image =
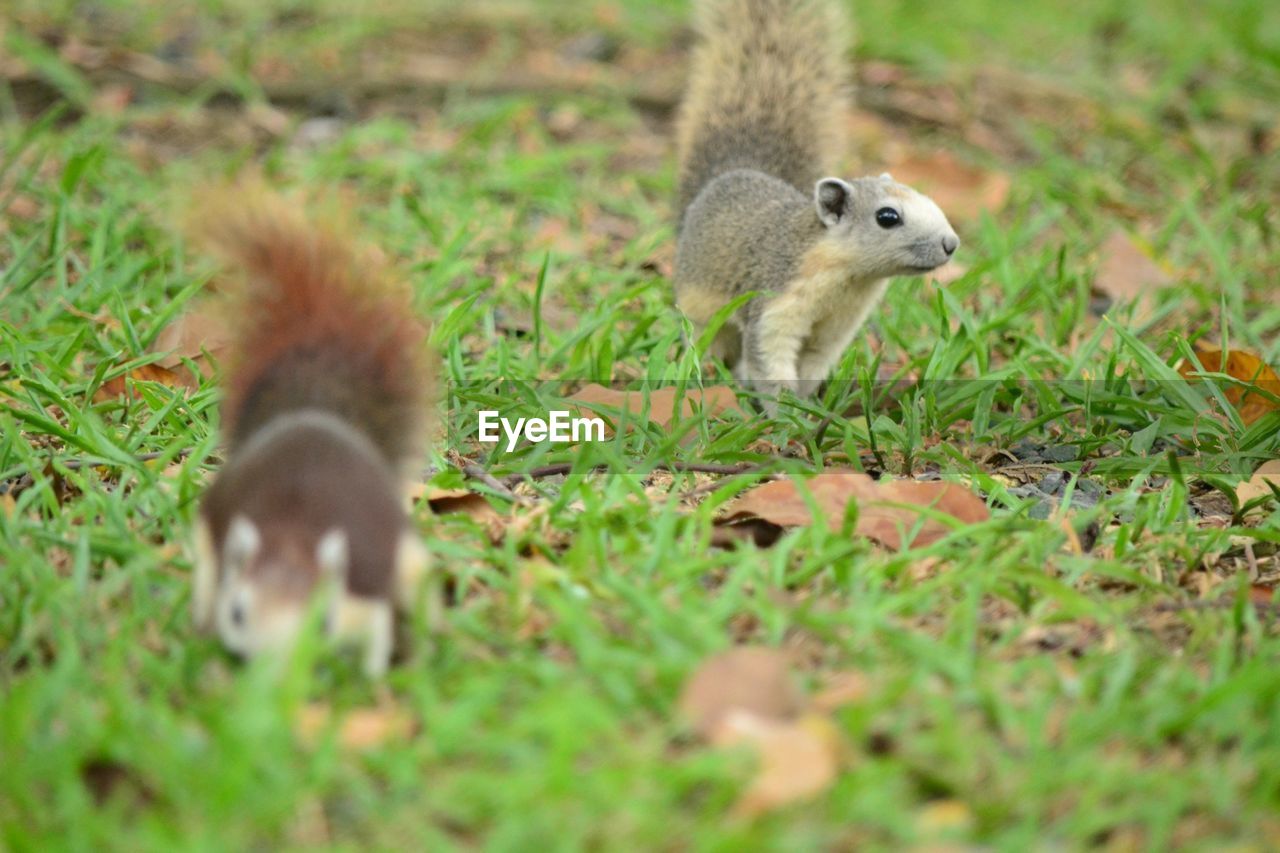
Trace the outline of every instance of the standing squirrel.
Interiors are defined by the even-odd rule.
[[[722,359],[740,381],[767,393],[817,391],[883,294],[889,277],[927,272],[947,263],[959,245],[959,239],[936,203],[887,175],[849,180],[823,176],[839,156],[847,104],[843,59],[847,28],[834,0],[700,0],[697,9],[701,42],[693,54],[690,83],[676,123],[679,164],[679,231],[674,281],[677,305],[699,331],[739,294],[758,293],[723,324],[711,345],[711,354]]]
[[[239,326],[228,367],[222,417],[228,459],[202,499],[196,530],[193,606],[197,628],[216,631],[227,648],[245,657],[287,646],[296,637],[314,600],[320,596],[327,634],[339,640],[363,642],[365,672],[376,677],[387,669],[393,644],[393,603],[409,605],[427,565],[427,553],[406,512],[403,493],[417,461],[425,425],[431,377],[423,354],[424,332],[409,310],[408,294],[391,290],[337,231],[309,225],[277,199],[228,199],[204,212],[199,230],[246,276],[232,294],[233,322]]]

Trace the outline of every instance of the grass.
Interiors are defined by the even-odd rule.
[[[182,16],[162,4],[79,4],[13,3],[0,31],[20,70],[0,90],[0,842],[6,849],[348,847],[893,849],[950,843],[998,848],[1273,848],[1280,843],[1280,644],[1270,606],[1254,607],[1280,577],[1276,502],[1233,508],[1234,485],[1280,449],[1280,415],[1242,425],[1209,384],[1186,385],[1172,368],[1196,340],[1245,348],[1280,362],[1277,216],[1280,13],[1265,2],[1208,3],[857,4],[860,62],[890,66],[996,135],[892,112],[894,92],[866,91],[893,143],[949,150],[1013,179],[1006,205],[959,223],[968,273],[950,285],[899,281],[823,399],[772,419],[733,416],[696,424],[686,440],[645,428],[580,450],[489,452],[472,441],[476,412],[515,389],[532,413],[588,381],[702,382],[670,302],[672,168],[667,109],[634,86],[680,84],[686,10],[681,4],[481,4],[460,14],[445,7],[243,4],[227,0]],[[367,684],[351,664],[305,646],[283,671],[237,664],[189,625],[189,564],[179,548],[217,455],[216,379],[191,392],[143,381],[132,400],[93,401],[103,382],[155,357],[158,335],[197,299],[212,270],[174,227],[194,188],[250,166],[281,187],[348,206],[360,228],[414,287],[450,381],[447,428],[434,448],[432,487],[462,487],[453,450],[503,476],[570,459],[578,469],[522,488],[527,506],[471,482],[508,521],[501,537],[465,515],[416,513],[456,591],[444,641],[433,647],[414,628],[384,687]],[[674,709],[681,683],[708,654],[743,641],[790,648],[807,683],[850,669],[866,675],[869,693],[834,716],[845,751],[840,777],[822,796],[749,822],[726,817],[752,771],[749,755],[711,751],[686,739]],[[927,547],[890,552],[821,525],[792,531],[771,547],[710,548],[716,510],[760,475],[730,478],[698,505],[679,497],[709,477],[653,470],[675,458],[795,471],[843,467],[965,483],[986,496],[993,518]],[[1144,320],[1122,309],[1099,318],[1092,289],[1101,241],[1116,228],[1135,232],[1176,276]],[[360,752],[297,737],[298,710],[315,701],[337,708],[394,707],[420,725],[416,735]],[[619,45],[621,74],[594,67],[587,85],[505,86],[505,67],[564,82],[547,56],[586,31]],[[398,61],[462,55],[474,79],[356,91]],[[199,80],[121,78],[82,46],[173,56]],[[301,121],[336,114],[314,144],[298,141]],[[1067,492],[1041,493],[1047,470],[1061,471]],[[998,449],[1038,464],[1015,470]],[[921,379],[901,392],[886,377]]]

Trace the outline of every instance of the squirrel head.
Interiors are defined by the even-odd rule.
[[[894,180],[886,173],[876,177],[866,177],[847,181],[834,177],[823,178],[816,183],[814,195],[818,217],[830,236],[843,249],[857,256],[860,268],[869,266],[871,275],[878,278],[924,273],[946,264],[961,242],[941,209],[930,198]]]
[[[236,515],[228,526],[220,554],[220,581],[214,603],[214,621],[217,632],[228,649],[244,657],[289,646],[300,632],[312,601],[319,595],[330,633],[346,587],[349,552],[347,533],[340,528],[331,529],[316,537],[300,529],[273,531],[267,537],[259,525],[245,515]]]

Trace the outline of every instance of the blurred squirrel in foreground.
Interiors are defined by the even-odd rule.
[[[678,119],[680,225],[674,278],[677,304],[699,332],[739,294],[760,293],[731,315],[712,341],[711,354],[722,359],[740,381],[766,393],[815,391],[832,370],[885,291],[889,277],[925,273],[948,262],[960,241],[936,203],[885,175],[848,180],[824,176],[839,158],[848,105],[843,57],[848,32],[835,0],[699,0],[697,7],[701,43],[694,51],[690,83]]]
[[[232,287],[230,318],[236,333],[227,368],[221,418],[228,458],[203,498],[198,517],[193,605],[197,628],[215,631],[228,648],[245,657],[290,646],[318,597],[326,633],[339,641],[363,644],[363,666],[372,677],[386,670],[393,646],[393,603],[408,607],[427,568],[428,554],[405,510],[405,484],[415,475],[425,431],[432,378],[424,351],[424,330],[410,311],[408,291],[391,288],[370,258],[361,256],[338,230],[307,223],[282,200],[250,191],[216,200],[201,212],[196,228],[245,278]]]

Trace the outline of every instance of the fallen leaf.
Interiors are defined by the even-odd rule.
[[[942,522],[913,510],[911,506],[930,507],[969,525],[989,519],[989,511],[982,500],[964,487],[953,483],[900,480],[876,481],[861,472],[828,472],[806,480],[805,486],[830,527],[840,527],[850,500],[858,504],[856,532],[894,550],[902,548],[903,534],[920,525],[911,544],[916,547],[924,547],[945,536],[952,529]],[[814,522],[811,512],[794,479],[784,479],[763,484],[748,491],[729,505],[719,523],[730,524],[742,519],[759,518],[781,527],[805,526]]]
[[[757,518],[748,518],[727,523],[718,523],[711,529],[710,546],[720,548],[729,549],[743,542],[751,542],[759,548],[771,547],[780,537],[783,531],[781,527]]]
[[[792,803],[813,797],[828,788],[837,777],[840,748],[839,733],[826,717],[807,715],[795,721],[778,721],[739,710],[731,713],[719,727],[714,742],[719,747],[748,744],[756,751],[759,763],[755,776],[734,807],[734,814],[750,818]]]
[[[983,211],[997,211],[1004,205],[1012,184],[1010,177],[1003,173],[990,171],[962,162],[948,151],[940,149],[928,154],[914,154],[890,165],[889,169],[895,181],[907,185],[928,196],[953,220],[975,219]]]
[[[421,493],[412,495],[415,499],[425,500],[434,514],[443,515],[462,513],[484,524],[501,521],[503,517],[489,502],[483,495],[464,489],[424,489],[414,489]]]
[[[793,679],[790,656],[778,649],[744,645],[709,657],[688,679],[680,697],[679,710],[704,740],[719,748],[747,745],[756,754],[758,765],[752,780],[734,807],[734,814],[749,818],[824,791],[837,777],[840,753],[840,736],[832,722],[820,712],[853,701],[863,694],[855,679],[837,677],[821,695],[825,703],[818,713],[806,712],[807,700]]]
[[[169,387],[193,390],[198,386],[188,376],[157,364],[146,364],[104,382],[95,392],[93,398],[94,402],[104,402],[123,396],[133,397],[130,386],[131,381],[145,381],[156,382]]]
[[[211,357],[215,360],[220,360],[231,346],[233,336],[225,318],[204,301],[192,306],[164,328],[156,339],[155,350],[170,353],[156,363],[162,366],[177,370],[183,367],[183,359],[195,362],[203,370]]]
[[[1250,603],[1254,605],[1269,606],[1274,602],[1274,587],[1265,586],[1260,584],[1255,583],[1250,585],[1249,594]]]
[[[1205,347],[1197,347],[1196,355],[1205,372],[1222,373],[1276,396],[1280,396],[1280,376],[1257,355],[1243,350],[1232,350],[1224,354],[1221,350]],[[1227,401],[1237,409],[1244,424],[1250,425],[1266,414],[1280,407],[1272,400],[1237,384],[1231,384],[1221,389]],[[1194,373],[1200,372],[1191,361],[1185,360],[1178,367],[1179,374],[1188,379],[1195,379]]]
[[[346,749],[361,750],[373,748],[393,740],[405,740],[412,734],[415,727],[413,719],[408,713],[393,705],[383,707],[355,709],[336,722],[337,743]],[[295,730],[301,740],[308,745],[316,744],[324,732],[334,726],[334,712],[328,705],[321,703],[312,703],[301,710],[297,719]]]
[[[593,406],[613,407],[626,414],[638,416],[644,411],[647,398],[649,420],[660,427],[667,427],[674,420],[677,387],[669,386],[651,390],[647,395],[639,391],[619,391],[593,383],[583,387],[568,399],[581,404],[577,408],[578,416],[591,416],[600,414]],[[684,389],[680,409],[681,417],[689,417],[698,410],[711,417],[730,410],[741,412],[735,391],[726,385]]]
[[[1135,318],[1142,319],[1149,315],[1152,307],[1152,296],[1154,292],[1173,283],[1173,278],[1139,247],[1132,237],[1120,229],[1112,232],[1099,250],[1100,262],[1093,286],[1096,291],[1114,302],[1136,305]]]
[[[745,711],[762,718],[780,721],[794,719],[804,708],[804,697],[794,682],[788,657],[780,650],[762,647],[740,646],[715,655],[706,660],[686,682],[679,701],[679,708],[682,715],[703,738],[711,739],[730,712]]]
[[[1239,504],[1243,505],[1252,500],[1273,494],[1272,487],[1280,490],[1280,460],[1269,460],[1261,465],[1249,479],[1238,484],[1236,488],[1236,494]]]
[[[850,670],[831,674],[826,677],[821,688],[812,698],[810,705],[815,711],[830,713],[840,708],[860,701],[866,697],[869,691],[868,678],[861,672]]]

